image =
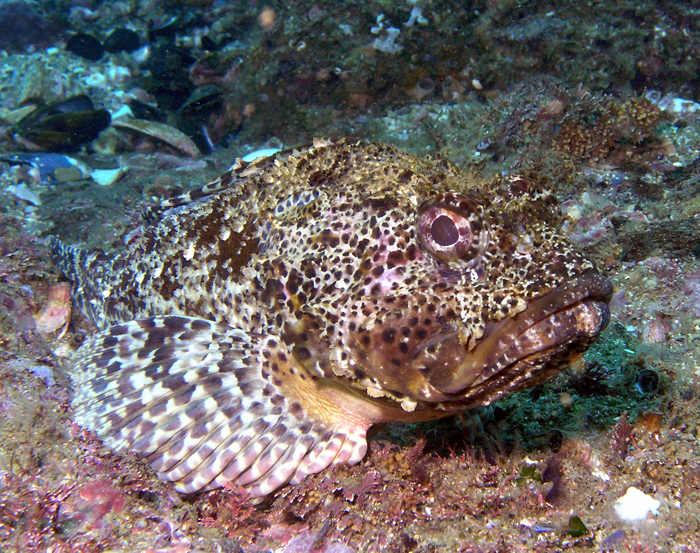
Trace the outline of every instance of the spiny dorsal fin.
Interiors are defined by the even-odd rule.
[[[312,144],[304,148],[289,148],[268,156],[256,158],[251,161],[245,161],[241,158],[237,158],[233,166],[225,173],[213,181],[201,187],[162,201],[159,205],[147,208],[141,215],[142,220],[148,224],[152,224],[176,208],[192,204],[229,188],[235,187],[240,180],[262,172],[274,164],[278,164],[290,156],[298,156],[300,152],[307,151],[319,150],[335,144],[343,144],[344,140],[334,142],[330,140],[315,138]]]
[[[271,156],[257,159],[247,163],[239,157],[229,170],[216,179],[199,188],[184,193],[178,196],[164,200],[160,204],[147,208],[140,216],[145,223],[152,224],[176,208],[189,205],[196,202],[201,201],[228,188],[235,187],[240,180],[255,174],[259,173],[272,164],[279,158],[284,158],[291,153],[291,149]]]
[[[77,395],[73,402],[77,423],[93,430],[117,451],[133,451],[145,457],[161,478],[172,481],[180,493],[191,493],[216,488],[228,482],[245,486],[253,497],[261,497],[290,482],[297,483],[304,477],[339,462],[357,463],[366,452],[365,433],[369,423],[361,418],[344,413],[323,395],[323,387],[304,375],[286,346],[277,337],[248,333],[202,319],[174,316],[147,318],[114,326],[89,338],[78,351],[74,379]]]

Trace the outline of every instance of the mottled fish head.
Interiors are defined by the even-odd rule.
[[[321,151],[313,161],[312,188],[295,190],[285,204],[295,209],[277,209],[266,237],[265,258],[260,267],[272,318],[295,357],[313,378],[333,380],[380,409],[379,420],[420,420],[490,403],[506,394],[532,386],[551,378],[592,343],[608,323],[611,283],[559,232],[556,205],[551,195],[526,179],[513,177],[481,182],[465,175],[444,160],[418,159],[389,148],[357,149],[348,146]]]

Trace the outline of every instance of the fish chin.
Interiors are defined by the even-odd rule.
[[[483,336],[465,357],[450,379],[442,379],[430,383],[443,394],[454,396],[453,401],[475,405],[489,403],[508,393],[533,386],[551,378],[575,355],[585,350],[607,325],[610,318],[608,303],[612,294],[612,285],[608,279],[596,272],[589,272],[566,283],[531,303],[525,310],[517,315],[488,325]]]

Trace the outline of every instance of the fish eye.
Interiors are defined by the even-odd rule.
[[[423,248],[436,258],[447,263],[466,263],[468,268],[479,260],[488,246],[489,232],[482,210],[473,199],[457,195],[440,195],[422,206],[418,212],[417,223],[418,235]]]

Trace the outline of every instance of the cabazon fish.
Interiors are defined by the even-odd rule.
[[[229,482],[245,487],[258,498],[336,463],[357,463],[366,453],[366,431],[372,424],[389,421],[422,421],[489,404],[507,394],[548,380],[590,345],[608,323],[611,283],[556,230],[556,208],[551,195],[524,179],[513,176],[480,183],[442,159],[420,159],[385,145],[326,144],[248,165],[241,163],[199,192],[164,202],[135,242],[114,258],[73,248],[51,239],[55,259],[74,286],[75,302],[99,329],[76,351],[74,417],[117,451],[134,451],[146,458],[158,475],[184,494],[212,489]]]

